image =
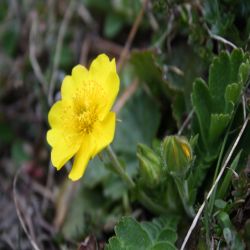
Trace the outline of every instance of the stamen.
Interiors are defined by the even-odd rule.
[[[80,133],[84,134],[88,134],[92,132],[97,121],[98,121],[99,111],[98,113],[99,107],[100,109],[99,104],[96,100],[100,100],[100,95],[103,97],[102,100],[106,100],[104,98],[104,90],[99,84],[94,81],[89,81],[88,83],[84,83],[82,88],[79,88],[76,92],[73,103],[74,103],[73,111],[74,115],[75,124],[76,130]]]

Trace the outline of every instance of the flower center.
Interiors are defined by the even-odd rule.
[[[104,97],[104,91],[102,87],[97,83],[94,81],[88,81],[90,82],[84,84],[84,86],[80,89],[78,89],[75,95],[74,100],[74,113],[76,128],[79,133],[86,134],[90,134],[93,130],[96,123],[99,119],[100,105],[101,101],[105,100]]]
[[[98,117],[97,112],[95,107],[91,107],[87,108],[82,107],[82,111],[77,115],[77,125],[79,132],[86,134],[88,134],[92,132],[96,121],[98,120]]]

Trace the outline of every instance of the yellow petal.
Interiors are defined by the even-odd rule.
[[[101,54],[95,59],[93,61],[90,66],[90,71],[89,69],[90,77],[97,80],[102,80],[103,84],[105,82],[108,76],[111,72],[116,72],[116,67],[115,60],[114,58],[111,62],[106,54]]]
[[[73,157],[79,149],[80,147],[82,138],[77,134],[68,133],[62,130],[56,129],[52,129],[47,132],[47,139],[48,143],[52,146],[51,157],[52,164],[59,170],[65,163]]]
[[[48,115],[48,121],[51,127],[61,126],[61,125],[63,121],[63,117],[62,115],[64,111],[64,103],[61,101],[59,101],[55,103],[51,108]]]
[[[116,72],[111,72],[107,78],[105,84],[105,88],[108,98],[107,97],[107,102],[103,111],[103,115],[101,118],[101,119],[104,118],[111,109],[114,103],[117,96],[119,90],[119,86],[120,82],[119,77]]]
[[[89,73],[87,69],[83,66],[79,64],[80,65],[75,66],[72,71],[72,76],[74,80],[77,84],[83,85],[88,79],[88,73]]]
[[[87,80],[88,78],[88,71],[85,67],[81,65],[78,65],[74,67],[72,71],[72,76],[69,76],[69,75],[65,77],[62,83],[61,92],[62,99],[71,99],[79,90]]]
[[[105,54],[101,54],[92,62],[89,73],[90,75],[90,79],[92,79],[102,86],[103,89],[107,98],[105,99],[106,103],[104,104],[106,104],[103,111],[103,117],[101,118],[104,118],[110,110],[114,102],[119,90],[120,81],[116,69],[115,59],[114,58],[111,62],[109,59]]]
[[[93,157],[110,144],[113,140],[114,139],[115,127],[116,116],[114,112],[109,112],[105,119],[101,122],[93,133],[93,137],[95,146],[95,148],[93,152]]]
[[[82,144],[74,159],[74,161],[73,166],[69,174],[69,178],[73,181],[75,181],[79,179],[83,176],[84,173],[88,163],[91,158],[93,150],[93,144],[91,138],[91,136],[85,136],[82,142]]]
[[[70,105],[67,101],[59,101],[55,103],[51,108],[48,115],[48,121],[51,127],[53,128],[57,128],[67,130],[72,128],[73,126],[72,124],[73,120],[72,118],[74,114],[73,115],[73,111]]]
[[[62,83],[61,89],[61,93],[62,99],[68,99],[72,98],[73,95],[74,97],[75,92],[77,87],[75,81],[74,83],[74,79],[70,76],[66,75]]]

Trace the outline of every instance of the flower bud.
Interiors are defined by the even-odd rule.
[[[186,138],[185,137],[177,136],[167,136],[164,140],[162,144],[163,159],[166,165],[167,169],[167,170],[171,175],[180,176],[184,176],[187,172],[189,170],[191,159],[192,161],[192,152],[191,147]]]
[[[153,187],[159,184],[160,177],[161,173],[161,166],[160,157],[156,154],[155,154],[153,150],[147,146],[142,144],[138,144],[137,149],[137,156],[139,160],[139,170],[140,176],[142,183],[146,185],[148,187]]]

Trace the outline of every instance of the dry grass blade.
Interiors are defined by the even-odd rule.
[[[186,127],[191,119],[194,113],[194,109],[192,109],[191,112],[190,112],[185,120],[182,125],[178,132],[178,135],[181,135],[183,131]]]
[[[139,84],[138,79],[135,79],[127,88],[119,98],[116,103],[113,109],[116,113],[118,113],[130,98],[136,91],[138,87]]]
[[[45,190],[49,191],[53,185],[54,180],[53,178],[55,170],[55,168],[53,167],[51,162],[50,161],[48,172],[46,183]],[[47,208],[48,204],[48,197],[44,195],[43,198],[42,207],[42,211],[45,212]]]
[[[210,32],[209,33],[209,34],[211,37],[212,38],[225,44],[230,46],[234,49],[235,49],[238,47],[236,46],[231,42],[220,36],[214,34]]]
[[[13,186],[13,194],[15,206],[18,218],[24,231],[30,242],[33,248],[33,249],[37,250],[41,250],[40,249],[31,235],[28,231],[27,227],[26,226],[23,218],[21,214],[20,205],[19,207],[18,197],[16,189],[16,186],[18,178],[22,169],[21,167],[17,172],[14,179]]]
[[[222,176],[224,172],[224,171],[228,164],[232,156],[235,149],[238,144],[247,125],[249,120],[249,116],[245,121],[234,143],[230,152],[227,157],[225,162],[222,167],[216,179],[207,196],[203,203],[199,209],[192,223],[184,240],[181,247],[181,250],[184,250],[187,243],[191,234],[197,223],[202,213],[206,203],[212,194],[214,190]]]
[[[51,106],[53,99],[53,93],[55,86],[57,71],[60,60],[61,52],[63,41],[68,25],[69,21],[73,14],[75,8],[75,4],[76,0],[71,0],[67,9],[64,16],[63,20],[59,29],[59,31],[56,46],[55,54],[53,63],[52,74],[49,86],[48,98],[48,102]]]
[[[34,13],[34,15],[32,15],[32,24],[30,32],[29,41],[29,58],[33,69],[36,77],[41,85],[42,89],[42,90],[44,93],[44,95],[47,95],[47,89],[48,85],[46,80],[43,74],[39,64],[36,57],[36,42],[35,42],[38,26],[37,13]]]

